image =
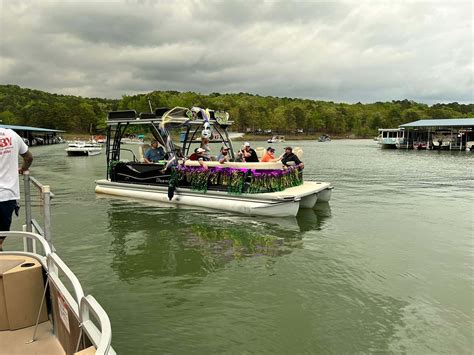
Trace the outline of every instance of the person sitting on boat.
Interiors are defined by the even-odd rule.
[[[207,170],[208,167],[207,166],[205,163],[205,161],[209,161],[210,159],[205,156],[205,152],[207,152],[202,148],[196,148],[193,154],[190,155],[189,160],[194,161],[198,161],[201,166],[202,167]]]
[[[201,144],[200,148],[204,149],[205,151],[204,156],[208,158],[208,160],[211,160],[211,151],[208,144],[209,144],[209,140],[207,137],[203,137],[201,140]]]
[[[254,149],[252,149],[249,142],[245,142],[244,144],[244,148],[236,154],[241,157],[243,162],[259,162],[258,156],[257,155]]]
[[[146,163],[153,163],[158,162],[165,159],[165,153],[163,147],[158,147],[158,143],[156,140],[152,140],[150,145],[152,146],[146,151],[144,159]]]
[[[220,152],[217,157],[217,161],[222,164],[230,161],[230,157],[228,153],[229,148],[225,146],[222,146]]]
[[[278,161],[278,159],[274,157],[275,149],[271,147],[268,147],[266,151],[262,157],[260,161],[261,162],[274,162]]]
[[[290,166],[296,166],[302,169],[304,166],[303,162],[299,159],[297,155],[292,152],[292,147],[288,146],[286,147],[285,148],[285,153],[280,157],[281,159],[282,164],[286,167]],[[288,164],[291,163],[293,164]]]

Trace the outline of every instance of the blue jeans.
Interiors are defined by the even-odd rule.
[[[4,201],[0,202],[0,231],[9,231],[11,225],[13,212],[16,206],[16,200],[10,200],[8,201]]]

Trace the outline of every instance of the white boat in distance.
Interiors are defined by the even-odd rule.
[[[277,217],[288,216],[295,216],[300,208],[313,208],[317,201],[328,202],[333,188],[329,182],[303,181],[303,175],[299,167],[284,167],[280,162],[256,163],[237,162],[227,129],[231,124],[228,113],[196,108],[189,109],[178,107],[172,109],[158,109],[153,113],[142,113],[138,115],[134,110],[109,112],[107,124],[108,145],[106,149],[107,160],[106,179],[96,181],[96,192],[105,194],[151,200],[173,204],[202,207],[252,215],[260,215]],[[164,160],[154,163],[145,163],[141,156],[137,157],[133,154],[132,161],[122,158],[121,151],[133,152],[129,149],[121,148],[121,140],[128,128],[139,125],[147,128],[166,153]],[[228,148],[229,161],[222,163],[215,161],[206,161],[203,168],[198,161],[187,159],[203,141],[206,137],[214,137],[210,143],[218,144],[217,152],[222,145]],[[174,143],[172,137],[180,136],[180,146]],[[145,148],[139,150],[139,154],[143,155]],[[220,140],[214,139],[218,135]]]
[[[278,143],[285,142],[285,136],[279,135],[277,135],[267,140],[267,143]]]
[[[379,133],[379,138],[378,142],[381,146],[382,149],[397,149],[402,145],[406,144],[405,135],[404,136],[405,130],[397,128],[395,129],[378,129]]]
[[[102,151],[102,145],[98,143],[92,142],[78,141],[74,141],[76,142],[69,143],[68,146],[69,147],[64,150],[66,151],[68,156],[92,156],[100,154]]]

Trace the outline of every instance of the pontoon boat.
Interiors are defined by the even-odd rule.
[[[303,174],[299,167],[285,167],[280,163],[248,163],[235,161],[236,156],[227,129],[231,124],[228,113],[197,108],[190,109],[177,107],[172,109],[158,109],[153,113],[142,113],[138,115],[134,110],[112,112],[108,113],[106,150],[107,160],[107,174],[106,179],[96,181],[96,192],[106,194],[153,200],[170,203],[204,207],[252,215],[283,216],[295,216],[300,208],[313,208],[317,201],[329,201],[332,189],[329,182],[303,181]],[[151,164],[145,163],[142,157],[146,152],[147,146],[141,145],[138,153],[121,147],[122,138],[131,127],[137,125],[146,126],[166,152],[165,160]],[[214,160],[205,162],[204,167],[197,161],[187,159],[196,147],[200,147],[204,138],[212,137],[220,137],[217,152],[222,145],[229,148],[229,161],[222,163]],[[125,150],[131,153],[131,159],[124,159]],[[174,144],[175,139],[180,145]]]

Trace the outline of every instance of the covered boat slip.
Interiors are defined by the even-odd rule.
[[[111,346],[111,326],[107,314],[93,296],[85,295],[79,280],[59,256],[52,245],[50,229],[50,200],[53,195],[47,186],[40,184],[37,180],[24,173],[25,193],[25,207],[26,222],[22,229],[30,231],[1,231],[0,235],[6,237],[3,246],[5,250],[0,250],[0,354],[110,354],[116,353]],[[40,226],[36,219],[32,217],[32,202],[41,206],[44,226]],[[30,187],[36,187],[40,192],[39,196],[33,195],[43,203],[31,200]]]
[[[467,150],[474,151],[474,118],[457,118],[455,119],[425,119],[416,121],[401,125],[396,129],[379,129],[379,142],[383,148],[414,149],[454,150]]]
[[[0,123],[0,127],[13,130],[21,137],[22,137],[26,144],[29,146],[53,144],[64,142],[64,141],[61,137],[57,136],[58,133],[62,133],[66,131],[44,128],[27,126],[9,125],[5,125]]]

